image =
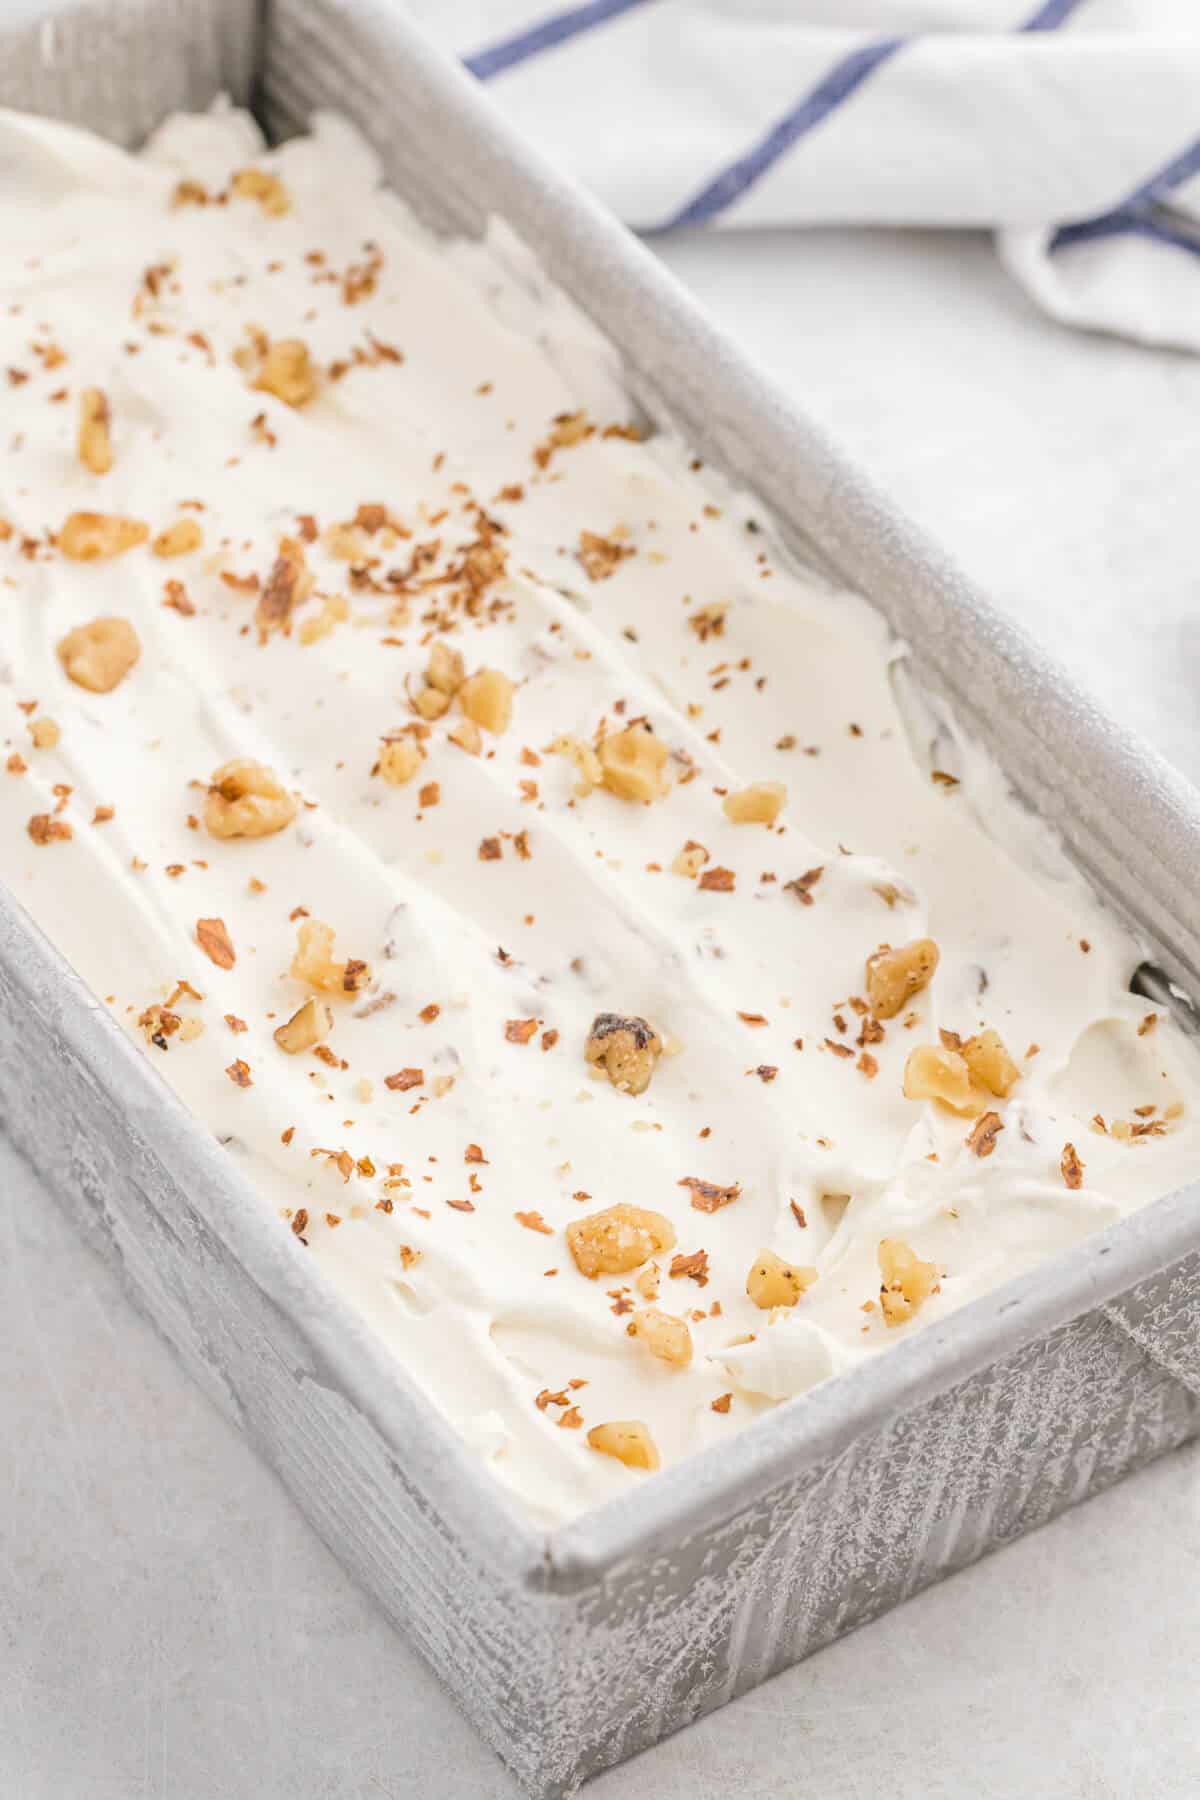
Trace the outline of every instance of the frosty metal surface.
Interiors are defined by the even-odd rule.
[[[1200,1431],[1200,1206],[1195,1188],[1159,1202],[845,1376],[767,1415],[726,1450],[703,1453],[592,1515],[545,1535],[518,1511],[362,1323],[325,1286],[245,1185],[235,1162],[188,1113],[9,897],[0,892],[0,1116],[94,1244],[124,1267],[130,1286],[213,1398],[265,1452],[324,1539],[413,1640],[531,1792],[548,1800]],[[1103,717],[897,518],[817,432],[740,359],[645,250],[510,137],[466,78],[428,49],[387,0],[275,0],[261,21],[255,0],[91,0],[48,8],[23,0],[0,21],[0,103],[57,114],[134,144],[166,111],[255,94],[273,132],[298,130],[316,104],[346,111],[383,152],[391,182],[439,229],[477,231],[487,213],[503,214],[623,352],[634,396],[765,501],[802,557],[867,592],[912,646],[923,681],[946,696],[1181,982],[1200,985],[1200,934],[1192,920],[1190,877],[1200,862],[1200,812],[1192,788]]]

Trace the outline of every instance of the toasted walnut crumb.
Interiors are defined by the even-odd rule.
[[[866,960],[867,994],[872,1013],[879,1019],[889,1019],[897,1015],[914,995],[926,987],[936,970],[939,959],[938,947],[933,940],[924,937],[894,949],[885,945]]]
[[[1137,1033],[1139,1037],[1147,1035],[1156,1028],[1158,1017],[1157,1012],[1150,1012],[1142,1018],[1137,1028]]]
[[[323,991],[343,995],[357,993],[368,984],[370,972],[366,963],[354,958],[342,963],[334,962],[332,953],[336,934],[332,928],[320,921],[309,919],[300,923],[298,931],[298,945],[289,970],[293,977]]]
[[[259,838],[274,834],[285,828],[296,817],[297,805],[270,768],[246,759],[234,759],[215,770],[205,801],[204,823],[209,834],[218,839]]]
[[[68,679],[91,692],[106,693],[115,688],[137,663],[141,652],[140,642],[132,625],[122,617],[103,616],[70,631],[58,642],[57,653]]]
[[[485,668],[468,678],[458,690],[459,703],[470,721],[493,735],[503,734],[508,728],[512,718],[513,682],[500,671]]]
[[[181,1021],[180,1016],[168,1008],[158,1004],[152,1004],[143,1010],[136,1022],[147,1042],[164,1051],[169,1049],[168,1038],[180,1031]]]
[[[882,1278],[879,1297],[881,1310],[887,1327],[897,1326],[909,1320],[940,1287],[940,1271],[934,1263],[921,1260],[907,1244],[897,1239],[884,1238],[879,1244],[877,1255]]]
[[[423,753],[418,743],[411,737],[387,740],[382,744],[375,770],[388,785],[405,785],[415,776],[423,759]]]
[[[696,632],[701,642],[707,641],[710,636],[723,636],[728,609],[727,602],[717,602],[699,608],[688,615],[687,622],[690,628]]]
[[[306,1000],[287,1022],[277,1028],[273,1034],[275,1042],[289,1055],[299,1054],[323,1042],[333,1029],[333,1014],[327,1003],[313,996]]]
[[[31,840],[40,847],[54,842],[69,841],[73,836],[73,829],[66,820],[44,813],[33,815],[28,821],[26,829]]]
[[[643,1017],[602,1013],[595,1016],[585,1047],[586,1061],[595,1068],[603,1070],[611,1084],[619,1091],[637,1096],[647,1090],[663,1049],[663,1041]]]
[[[203,540],[202,528],[194,518],[182,517],[156,535],[151,546],[154,554],[161,558],[172,558],[189,553],[201,547]]]
[[[81,390],[77,449],[80,462],[94,474],[101,475],[110,471],[114,461],[110,435],[110,408],[105,394],[98,388],[88,387]]]
[[[738,1183],[723,1187],[700,1178],[690,1176],[681,1179],[677,1185],[690,1189],[691,1203],[694,1209],[705,1212],[714,1212],[737,1200],[741,1193],[741,1187]]]
[[[318,376],[306,345],[300,339],[281,339],[267,345],[261,357],[252,386],[255,390],[269,393],[294,409],[301,408],[313,399],[318,390]]]
[[[535,1018],[515,1019],[506,1021],[504,1033],[505,1039],[509,1042],[521,1045],[527,1044],[537,1032],[539,1021]]]
[[[116,557],[145,542],[150,534],[148,525],[138,520],[88,511],[78,511],[69,515],[58,532],[56,542],[61,553],[70,560],[91,561]]]
[[[260,643],[265,643],[276,631],[290,636],[294,611],[312,592],[313,578],[307,567],[304,545],[300,540],[285,535],[279,542],[278,553],[257,600],[255,618]]]
[[[61,737],[61,731],[56,721],[45,716],[32,719],[28,722],[28,728],[34,749],[51,749],[57,746]]]
[[[972,1078],[971,1071],[960,1052],[933,1045],[921,1045],[912,1050],[905,1065],[903,1091],[907,1099],[935,1099],[962,1116],[976,1117],[986,1110],[989,1091]]]
[[[287,189],[278,176],[256,168],[245,168],[234,172],[230,185],[232,194],[237,197],[256,201],[263,212],[270,216],[282,216],[290,210],[291,199]]]
[[[784,884],[784,891],[790,893],[805,906],[812,906],[814,902],[812,889],[820,880],[824,872],[824,865],[810,869]]]
[[[811,1267],[790,1265],[768,1248],[759,1252],[747,1276],[746,1293],[755,1305],[765,1310],[777,1307],[793,1307],[801,1296],[817,1280],[817,1270]]]
[[[599,758],[591,747],[578,737],[563,735],[555,739],[547,748],[547,754],[565,756],[574,763],[581,777],[573,790],[577,798],[586,798],[602,783],[603,774]]]
[[[708,1283],[708,1255],[707,1250],[701,1249],[693,1253],[676,1255],[672,1258],[668,1272],[671,1279],[690,1278],[702,1287]]]
[[[1079,1156],[1074,1145],[1068,1142],[1064,1145],[1060,1165],[1061,1174],[1068,1189],[1077,1190],[1083,1185],[1085,1166]]]
[[[621,732],[603,738],[596,747],[603,787],[623,800],[648,804],[665,797],[670,788],[669,751],[646,722],[632,724]]]
[[[657,1448],[647,1426],[642,1421],[609,1421],[588,1430],[587,1441],[592,1449],[615,1458],[629,1467],[654,1472],[660,1468],[661,1462]]]
[[[581,530],[577,557],[589,579],[595,581],[607,579],[614,574],[621,561],[635,554],[634,548],[615,539],[605,537],[587,530]]]
[[[647,1301],[652,1301],[658,1297],[660,1282],[660,1271],[657,1263],[650,1263],[640,1270],[634,1278],[634,1285],[641,1298]]]
[[[216,966],[225,970],[232,969],[236,962],[236,953],[224,921],[219,918],[201,918],[196,921],[195,934],[198,945]]]
[[[727,1414],[730,1410],[733,1398],[732,1393],[726,1393],[711,1401],[711,1411],[720,1414]]]
[[[28,765],[24,759],[19,753],[14,751],[6,759],[5,767],[8,773],[15,775],[22,775],[28,772]]]
[[[424,1069],[412,1068],[406,1068],[385,1077],[385,1086],[390,1090],[403,1092],[424,1084],[425,1078]]]
[[[989,1109],[980,1116],[966,1140],[967,1148],[980,1159],[993,1154],[999,1134],[1004,1128],[1004,1124],[999,1114]]]
[[[249,1066],[244,1060],[239,1058],[226,1068],[225,1072],[233,1083],[242,1088],[248,1088],[253,1085],[252,1074]]]
[[[514,1218],[524,1227],[532,1231],[546,1235],[553,1235],[553,1228],[546,1223],[540,1211],[515,1211]]]
[[[482,741],[480,729],[472,719],[464,717],[455,722],[447,733],[447,739],[469,755],[479,755],[482,749]]]
[[[431,646],[428,664],[424,676],[425,684],[448,697],[453,697],[462,686],[466,677],[464,661],[460,652],[444,640],[436,640]]]
[[[752,823],[773,824],[787,802],[787,789],[785,783],[769,781],[752,784],[744,789],[731,792],[723,798],[722,807],[727,817],[735,823]]]
[[[726,893],[735,891],[735,872],[726,867],[719,866],[711,869],[705,869],[700,875],[698,885],[701,890]]]
[[[652,1355],[674,1367],[687,1367],[693,1358],[693,1345],[690,1330],[683,1319],[649,1306],[636,1315],[629,1325],[630,1334],[641,1340]]]
[[[639,1267],[656,1254],[673,1248],[676,1242],[674,1229],[669,1220],[659,1213],[627,1204],[620,1204],[571,1222],[566,1229],[568,1247],[579,1271],[591,1280],[602,1274],[624,1273]]]

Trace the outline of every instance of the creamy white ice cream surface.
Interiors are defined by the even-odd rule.
[[[912,691],[902,651],[871,607],[789,564],[765,519],[666,434],[642,436],[614,354],[503,230],[483,244],[439,244],[382,187],[374,155],[336,118],[270,153],[243,114],[170,119],[139,159],[49,122],[0,115],[0,405],[0,876],[245,1173],[252,1199],[364,1316],[492,1470],[546,1522],[573,1516],[691,1454],[1176,1186],[1196,1171],[1197,1055],[1166,1014],[1128,991],[1141,950],[1015,803],[988,761]],[[866,967],[882,944],[915,952]]]

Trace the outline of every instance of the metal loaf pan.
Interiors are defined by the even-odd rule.
[[[415,1643],[532,1794],[550,1800],[1002,1543],[1036,1526],[1200,1431],[1200,1198],[1195,1187],[1161,1201],[857,1370],[764,1417],[729,1448],[700,1455],[605,1508],[547,1536],[520,1514],[358,1320],[331,1294],[205,1131],[184,1110],[8,896],[0,894],[0,1118],[93,1242],[117,1264],[195,1376],[268,1457],[326,1542]],[[91,0],[51,10],[20,0],[0,27],[0,102],[60,115],[133,143],[168,109],[205,104],[222,88],[255,103],[274,135],[299,130],[315,105],[342,109],[376,142],[395,186],[438,228],[473,233],[491,212],[505,217],[624,353],[634,395],[769,505],[797,552],[868,594],[914,648],[920,678],[951,701],[1181,986],[1200,987],[1200,948],[1190,884],[1200,860],[1200,808],[1190,787],[1098,713],[874,494],[811,424],[749,369],[642,247],[507,133],[470,81],[429,49],[390,0],[274,0],[262,18],[255,0]]]

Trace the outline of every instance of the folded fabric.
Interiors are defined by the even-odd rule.
[[[408,0],[409,10],[488,87],[495,102],[560,167],[575,174],[638,230],[832,223],[991,228],[1006,267],[1045,312],[1072,324],[1200,352],[1200,0],[594,0],[553,10],[537,0]]]

